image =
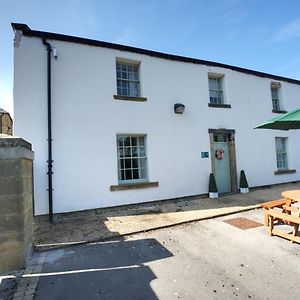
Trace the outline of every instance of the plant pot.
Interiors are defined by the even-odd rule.
[[[240,193],[249,193],[249,188],[240,188]]]
[[[218,192],[209,192],[209,198],[218,198]]]

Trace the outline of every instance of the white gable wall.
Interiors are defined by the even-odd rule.
[[[53,198],[54,212],[63,212],[163,199],[207,193],[208,189],[208,178],[211,171],[211,160],[201,158],[201,151],[210,151],[208,128],[217,129],[221,127],[235,129],[237,164],[237,171],[245,170],[250,186],[257,186],[299,180],[300,161],[297,156],[299,151],[299,132],[286,132],[266,130],[254,130],[253,127],[277,115],[273,114],[270,87],[271,80],[226,69],[168,60],[111,49],[57,41],[49,41],[58,51],[58,60],[52,59],[52,115],[53,137]],[[47,105],[46,49],[39,38],[23,37],[19,47],[15,48],[14,83],[15,134],[24,138],[32,143],[35,154],[35,209],[37,215],[48,213],[47,182]],[[117,133],[147,134],[147,148],[149,181],[159,181],[159,187],[134,190],[110,192],[110,186],[118,184],[116,138]],[[132,102],[112,99],[116,92],[115,65],[116,57],[132,59],[141,62],[140,72],[142,96],[148,98],[147,102]],[[232,109],[208,107],[208,72],[224,74],[225,103],[231,104]],[[275,136],[289,136],[289,168],[298,170],[295,174],[276,175]],[[300,107],[300,86],[281,81],[284,109],[291,110]],[[174,114],[173,105],[177,102],[182,103],[187,107],[183,115]]]

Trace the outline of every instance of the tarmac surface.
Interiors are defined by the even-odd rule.
[[[257,189],[247,194],[228,195],[217,199],[184,198],[173,201],[160,202],[58,215],[54,223],[50,224],[45,217],[35,218],[35,243],[44,242],[45,246],[38,247],[39,250],[60,247],[52,250],[35,252],[30,264],[26,270],[0,275],[0,299],[28,300],[35,299],[213,299],[270,299],[297,299],[300,292],[299,244],[294,244],[281,238],[268,235],[267,228],[263,226],[263,210],[254,208],[266,201],[281,198],[281,193],[286,190],[300,189],[300,183],[289,183],[261,189]],[[248,220],[230,220],[237,217],[244,217]],[[63,247],[71,244],[77,242],[77,246]],[[242,230],[249,225],[250,229]],[[93,239],[99,241],[91,243]]]
[[[24,275],[38,280],[34,289],[29,281],[28,287],[34,299],[146,299],[298,299],[300,292],[300,246],[278,237],[268,235],[267,228],[263,226],[263,212],[261,208],[250,211],[213,219],[138,234],[112,241],[75,246],[38,253],[36,259],[41,267],[38,271],[25,271]],[[238,217],[244,217],[262,225],[244,230],[229,224],[223,221]]]

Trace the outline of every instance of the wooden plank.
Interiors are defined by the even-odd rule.
[[[262,207],[268,209],[268,208],[277,207],[281,207],[281,206],[286,204],[287,200],[283,198],[283,199],[272,200],[261,204]]]
[[[292,216],[285,213],[282,213],[277,211],[273,209],[269,209],[267,213],[270,216],[272,216],[279,219],[287,221],[298,224],[300,224],[300,218],[296,216]]]
[[[273,216],[269,215],[268,217],[269,223],[268,221],[269,225],[269,235],[272,236],[272,233],[274,225],[274,220]]]
[[[293,234],[286,233],[282,231],[277,229],[273,229],[272,232],[272,234],[288,239],[292,241],[300,244],[300,237],[292,235]]]
[[[285,210],[290,211],[299,211],[299,208],[297,207],[290,206],[284,205],[281,207]]]
[[[269,219],[267,212],[269,211],[266,209],[264,209],[264,225],[267,226],[268,226],[268,217]]]

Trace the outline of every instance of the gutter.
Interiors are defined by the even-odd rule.
[[[47,159],[48,167],[48,191],[49,213],[49,221],[52,222],[53,220],[53,197],[52,190],[53,192],[52,181],[52,176],[53,172],[52,169],[53,167],[52,162],[53,164],[52,155],[52,124],[51,103],[51,55],[52,49],[51,44],[47,42],[45,38],[41,40],[46,47],[47,55],[47,108],[48,130],[48,139],[47,137],[48,145],[48,161]]]

